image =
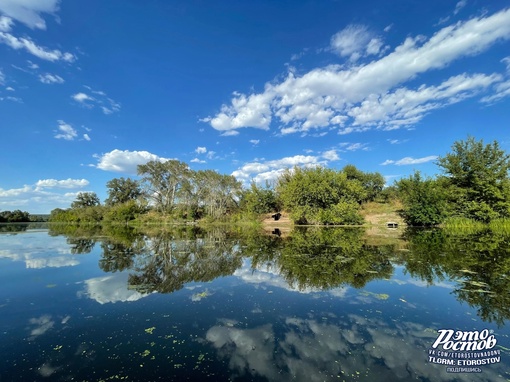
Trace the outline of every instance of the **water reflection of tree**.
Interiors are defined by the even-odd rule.
[[[413,277],[418,277],[430,284],[434,284],[434,279],[444,280],[448,278],[457,282],[453,292],[459,300],[465,301],[471,306],[478,310],[478,315],[484,320],[502,325],[506,319],[510,319],[510,237],[489,231],[481,232],[474,234],[453,234],[440,230],[427,230],[423,231],[407,231],[406,238],[409,242],[410,251],[400,258],[407,270]]]
[[[296,228],[288,238],[280,240],[274,238],[266,239],[266,246],[271,248],[252,255],[252,266],[257,267],[265,265],[275,267],[284,279],[292,286],[301,289],[310,288],[329,289],[345,284],[358,288],[365,286],[371,280],[391,277],[393,270],[390,259],[395,250],[394,245],[378,246],[371,246],[366,244],[363,238],[364,230],[356,228]]]
[[[176,235],[176,231],[163,231],[156,235],[150,236],[147,241],[146,251],[135,259],[135,263],[133,267],[134,272],[129,275],[129,287],[143,293],[155,291],[166,293],[181,289],[187,282],[205,282],[210,281],[218,277],[230,275],[242,265],[242,256],[237,243],[226,231],[218,230],[213,232],[192,232],[186,237]]]

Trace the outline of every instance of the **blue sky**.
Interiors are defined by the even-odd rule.
[[[136,178],[136,166],[149,160],[179,159],[194,169],[212,169],[235,176],[244,182],[274,180],[285,167],[320,165],[339,169],[350,163],[365,171],[379,171],[389,183],[416,170],[431,176],[440,172],[434,161],[449,151],[453,142],[471,135],[486,142],[496,140],[510,153],[510,7],[507,1],[417,1],[411,0],[346,2],[301,0],[211,1],[0,0],[0,210],[22,209],[34,213],[49,213],[54,207],[67,208],[79,192],[95,191],[102,200],[106,199],[106,181],[119,176]]]

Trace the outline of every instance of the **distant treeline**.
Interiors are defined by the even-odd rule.
[[[448,222],[489,222],[510,217],[510,156],[501,149],[496,141],[487,145],[469,136],[466,141],[458,141],[453,144],[451,153],[439,158],[437,162],[443,173],[435,178],[424,178],[418,171],[386,188],[383,176],[379,173],[364,172],[349,164],[340,170],[317,166],[301,168],[297,167],[284,171],[273,183],[262,186],[253,183],[247,189],[233,176],[220,174],[212,170],[193,171],[185,163],[175,160],[163,162],[153,161],[138,166],[139,180],[116,178],[106,183],[108,197],[102,205],[96,193],[88,192],[79,194],[69,209],[56,209],[51,212],[50,222],[127,222],[133,220],[148,222],[162,219],[166,221],[194,221],[198,220],[223,221],[255,220],[262,214],[286,211],[295,224],[318,224],[359,225],[365,222],[360,212],[362,204],[372,201],[386,202],[391,199],[401,200],[403,207],[399,212],[409,226],[433,226]]]
[[[44,216],[40,215],[30,215],[27,211],[15,210],[13,211],[0,211],[0,223],[17,223],[32,222],[36,222],[45,221]],[[48,216],[46,214],[46,221]]]

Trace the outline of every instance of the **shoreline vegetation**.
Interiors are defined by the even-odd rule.
[[[318,166],[288,169],[282,172],[275,181],[261,186],[254,182],[247,188],[232,175],[224,175],[212,170],[193,171],[184,163],[176,160],[152,161],[138,166],[139,181],[128,178],[115,178],[106,183],[108,198],[102,203],[94,192],[81,192],[68,209],[53,209],[47,221],[54,223],[101,224],[138,226],[149,225],[206,225],[231,224],[263,227],[322,226],[346,226],[381,227],[392,221],[403,227],[440,227],[450,230],[481,230],[489,228],[501,232],[510,232],[510,155],[502,150],[497,141],[487,144],[470,137],[453,143],[451,152],[436,161],[442,173],[434,178],[423,177],[418,171],[385,187],[385,178],[379,173],[363,172],[350,163],[339,170]],[[34,220],[28,213],[17,210],[0,212],[0,222],[17,222]]]

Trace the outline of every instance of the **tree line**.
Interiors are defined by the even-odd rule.
[[[148,221],[152,219],[197,220],[202,219],[217,220],[255,219],[258,215],[285,211],[295,224],[310,224],[361,225],[364,221],[361,211],[362,204],[373,201],[385,202],[391,199],[399,200],[403,206],[399,212],[409,226],[436,226],[451,220],[474,221],[485,223],[510,217],[510,156],[504,152],[496,141],[487,145],[468,136],[467,140],[454,142],[451,152],[436,161],[442,173],[434,178],[422,176],[418,171],[386,188],[384,176],[377,172],[364,172],[352,165],[347,165],[339,170],[318,166],[288,169],[279,176],[274,183],[261,186],[253,183],[246,189],[234,176],[221,174],[212,170],[193,170],[186,164],[177,160],[153,161],[138,166],[139,181],[128,178],[115,178],[106,183],[108,196],[103,205],[95,193],[90,192],[80,193],[69,209],[56,209],[51,212],[50,221],[79,222],[126,222],[137,218]]]
[[[273,185],[268,184],[261,186],[253,183],[247,188],[233,176],[221,174],[212,170],[204,170],[194,171],[186,164],[177,160],[169,160],[164,162],[152,161],[138,166],[137,171],[140,179],[114,178],[106,183],[108,196],[103,205],[96,193],[90,192],[79,193],[69,209],[55,209],[51,212],[50,222],[125,222],[135,219],[159,219],[192,220],[207,219],[211,220],[254,219],[260,214],[273,213],[283,210],[288,211],[295,222],[301,224],[361,224],[363,220],[360,214],[360,207],[363,202],[373,200],[383,191],[384,179],[380,173],[366,173],[351,165],[347,165],[341,170],[328,169],[320,166],[305,168],[296,167],[283,173]]]

